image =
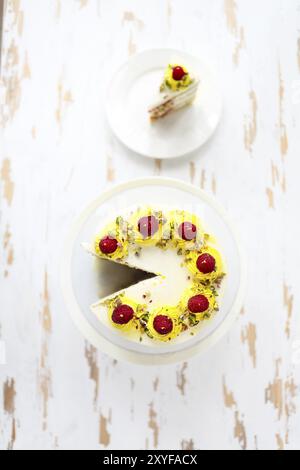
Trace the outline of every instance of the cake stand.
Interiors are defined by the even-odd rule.
[[[62,289],[66,305],[74,322],[84,337],[98,349],[116,359],[123,360],[145,365],[164,364],[182,361],[208,349],[226,333],[241,310],[245,285],[245,263],[235,230],[225,211],[218,205],[216,201],[199,188],[175,179],[156,177],[133,180],[120,184],[104,192],[84,210],[74,223],[66,240],[62,259],[61,274]],[[142,205],[165,206],[169,204],[196,214],[202,219],[205,229],[216,237],[225,262],[226,274],[219,312],[196,334],[181,343],[158,344],[154,342],[153,347],[147,348],[141,344],[131,342],[104,326],[90,311],[90,305],[112,289],[115,275],[109,272],[111,263],[103,261],[100,268],[95,265],[96,261],[83,250],[81,243],[92,239],[99,224],[113,213],[122,213],[127,207],[134,206],[137,202]],[[118,267],[122,277],[122,267]]]

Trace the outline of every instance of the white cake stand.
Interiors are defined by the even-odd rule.
[[[158,177],[154,177],[130,181],[119,185],[103,193],[83,211],[72,227],[65,245],[62,262],[61,276],[63,293],[66,305],[75,324],[86,339],[100,350],[118,360],[124,360],[145,365],[164,364],[178,362],[189,358],[196,354],[206,350],[218,341],[228,330],[242,307],[243,296],[245,285],[245,264],[234,229],[223,209],[209,196],[203,191],[196,187],[178,180]],[[195,213],[202,218],[206,230],[216,236],[224,258],[227,272],[219,312],[195,335],[180,343],[156,344],[151,348],[130,341],[109,329],[94,317],[90,310],[89,306],[107,290],[109,277],[107,269],[95,270],[95,260],[82,249],[81,242],[92,240],[96,227],[113,214],[123,213],[125,208],[138,204],[145,205],[172,205]]]

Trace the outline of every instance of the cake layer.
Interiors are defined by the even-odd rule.
[[[161,93],[161,97],[156,103],[156,104],[151,106],[149,110],[151,120],[161,117],[165,115],[171,111],[177,110],[193,102],[195,98],[199,84],[199,80],[195,80],[191,85],[185,89],[177,91],[168,90],[168,91]]]

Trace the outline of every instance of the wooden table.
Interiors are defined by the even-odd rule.
[[[159,448],[170,449],[300,449],[300,337],[299,300],[300,232],[299,211],[300,189],[300,5],[299,0],[192,0],[188,2],[177,0],[8,0],[4,12],[4,34],[2,46],[0,192],[1,196],[0,233],[0,331],[2,364],[0,368],[0,447],[12,449],[127,449]],[[247,294],[238,320],[228,335],[209,352],[186,363],[167,367],[144,368],[112,360],[94,349],[77,332],[64,306],[59,283],[59,268],[62,245],[70,224],[86,204],[108,186],[135,177],[153,175],[170,176],[193,182],[215,196],[227,209],[239,228],[249,263]],[[224,95],[223,119],[213,139],[201,149],[185,159],[165,162],[144,159],[127,151],[110,132],[104,119],[103,104],[106,84],[114,69],[131,55],[147,48],[167,46],[181,49],[197,55],[208,54],[218,67]]]

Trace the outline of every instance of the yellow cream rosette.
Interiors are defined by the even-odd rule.
[[[203,244],[204,238],[204,232],[200,220],[196,215],[184,210],[173,210],[168,213],[167,216],[168,223],[171,228],[171,236],[173,245],[178,248],[190,249],[191,250],[196,250],[201,248]],[[193,231],[192,226],[196,228],[196,232]]]
[[[172,340],[180,334],[182,330],[182,325],[179,319],[180,311],[177,307],[167,306],[156,309],[151,313],[147,322],[147,326],[146,328],[147,332],[151,338],[166,342]],[[166,333],[161,333],[157,331],[157,327],[159,326],[162,332],[165,328],[165,331],[169,331],[167,329],[171,321],[172,325],[172,330]],[[160,325],[156,325],[161,318],[162,317],[167,317],[167,320],[163,319]]]
[[[115,260],[120,260],[126,257],[128,253],[128,226],[126,221],[123,218],[119,217],[114,222],[110,224],[95,237],[94,242],[94,248],[96,253],[99,257],[112,259]],[[117,240],[117,247],[115,251],[111,253],[105,253],[101,251],[100,246],[101,241],[106,238],[109,238],[113,240]]]
[[[159,245],[161,248],[165,248],[169,239],[167,221],[162,211],[149,207],[145,208],[139,209],[130,216],[128,228],[129,239],[131,243],[134,243],[139,246],[152,246]]]
[[[186,265],[189,270],[198,281],[203,284],[208,285],[216,282],[221,279],[224,275],[224,267],[222,258],[218,250],[213,247],[206,245],[198,251],[190,251],[186,253],[185,258]],[[208,255],[214,259],[215,263],[214,269],[210,272],[201,272],[197,265],[200,255]]]
[[[161,90],[163,91],[164,87],[168,87],[174,91],[180,90],[188,87],[193,81],[187,69],[183,66],[179,64],[169,64],[165,70],[164,79],[164,81]],[[175,80],[173,77],[173,69],[176,67],[181,67],[185,73],[185,74],[181,80]]]
[[[211,317],[212,313],[218,309],[218,306],[216,298],[216,292],[212,289],[205,287],[200,284],[195,284],[193,287],[189,288],[185,291],[181,300],[180,305],[182,312],[188,315],[193,314],[197,322],[202,321]],[[208,303],[208,308],[202,312],[196,312],[189,308],[189,301],[199,295],[203,296],[207,299]]]

